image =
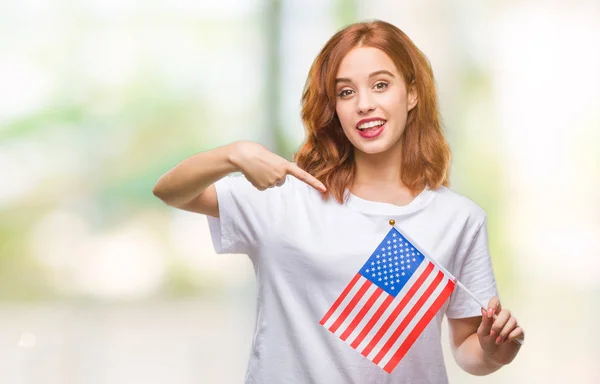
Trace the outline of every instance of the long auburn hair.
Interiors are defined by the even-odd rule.
[[[375,20],[350,25],[336,33],[325,45],[311,66],[303,92],[301,116],[306,130],[306,139],[294,156],[296,164],[328,186],[323,198],[333,196],[338,202],[343,203],[345,190],[353,184],[355,175],[354,148],[343,132],[336,110],[335,80],[341,61],[348,52],[357,46],[366,46],[380,49],[390,57],[403,77],[405,84],[414,86],[418,97],[417,105],[408,112],[406,125],[402,138],[402,181],[415,195],[426,186],[432,189],[449,185],[450,150],[441,128],[433,73],[429,61],[404,32],[393,25],[383,21]]]

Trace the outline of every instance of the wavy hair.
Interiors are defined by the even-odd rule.
[[[329,188],[323,197],[333,196],[338,202],[343,203],[345,190],[353,184],[355,175],[354,148],[343,132],[336,110],[335,79],[341,62],[345,55],[355,47],[366,46],[380,49],[390,57],[403,77],[405,84],[415,86],[418,99],[417,105],[409,111],[402,139],[401,181],[415,194],[427,186],[434,189],[441,185],[448,186],[449,169],[451,156],[449,147],[441,129],[434,78],[429,61],[404,32],[393,25],[383,21],[375,20],[350,25],[336,33],[325,45],[311,66],[303,92],[301,116],[306,130],[306,139],[294,156],[297,165],[323,182]]]

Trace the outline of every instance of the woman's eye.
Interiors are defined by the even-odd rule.
[[[379,82],[375,84],[375,88],[378,90],[385,90],[388,86],[388,84],[384,82]]]
[[[343,97],[349,96],[352,92],[350,89],[345,89],[341,91],[338,94],[338,96]]]

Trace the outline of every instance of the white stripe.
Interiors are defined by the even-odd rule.
[[[426,311],[430,308],[435,301],[441,294],[447,284],[448,280],[447,278],[443,278],[438,285],[429,298],[411,321],[404,331],[392,346],[386,354],[378,364],[380,367],[384,367],[391,359],[396,352],[401,346],[413,330],[424,315]],[[436,273],[437,275],[437,268]]]
[[[371,283],[369,287],[356,305],[351,311],[346,319],[342,323],[338,329],[333,333],[340,338],[342,334],[346,329],[352,322],[357,315],[359,311],[363,308],[370,297],[376,291],[377,287],[376,285]],[[366,280],[361,277],[361,280],[367,281]]]
[[[384,290],[376,300],[360,322],[348,337],[346,340],[350,345],[356,339],[362,330],[371,319],[376,312],[381,306],[388,296]]]
[[[372,361],[379,352],[404,319],[420,299],[436,277],[437,270],[434,268],[421,285],[399,314],[395,319],[392,324],[387,330],[379,341],[371,351],[367,357]],[[383,325],[384,322],[376,329],[375,328],[371,331],[372,335],[370,335],[369,339],[373,338]],[[401,298],[397,297],[398,302],[396,302],[394,308],[400,302]],[[393,307],[389,314],[393,311]],[[384,321],[389,317],[388,315]]]
[[[378,332],[411,288],[422,274],[427,266],[427,263],[422,263],[408,281],[400,292],[400,293],[388,307],[360,344],[357,349],[362,352],[368,345]],[[420,297],[421,293],[425,289],[424,287],[429,281],[434,280],[430,273],[413,297]],[[404,310],[399,315],[396,321],[406,315],[407,310],[410,310],[411,304],[414,300],[414,299],[407,303]],[[377,343],[374,348],[377,348]]]
[[[352,299],[360,289],[366,280],[362,275],[360,277],[334,312],[327,321],[322,325],[326,328],[329,329],[335,322]]]

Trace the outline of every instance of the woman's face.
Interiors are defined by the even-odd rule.
[[[401,145],[400,139],[404,131],[408,112],[418,103],[415,91],[408,92],[404,81],[390,57],[379,49],[370,47],[357,47],[352,50],[343,58],[336,76],[336,111],[345,134],[357,150],[369,154],[381,153]]]

